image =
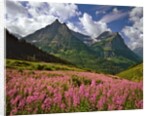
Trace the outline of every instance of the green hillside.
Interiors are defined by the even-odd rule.
[[[20,70],[18,71],[29,70],[47,70],[51,71],[58,70],[64,70],[79,71],[86,71],[81,69],[80,69],[73,66],[60,64],[58,63],[54,63],[38,62],[28,61],[22,60],[6,59],[6,68],[15,69]]]
[[[117,75],[117,76],[130,80],[134,81],[138,81],[143,80],[143,63],[140,64],[135,66],[129,69],[118,74]]]

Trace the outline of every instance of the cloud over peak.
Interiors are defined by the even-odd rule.
[[[80,14],[79,10],[78,12],[78,7],[74,4],[65,4],[67,3],[62,4],[54,3],[36,2],[26,2],[24,5],[22,2],[12,1],[7,0],[6,3],[7,12],[6,13],[6,26],[9,30],[9,31],[22,36],[25,36],[43,27],[52,23],[55,19],[59,19],[62,22],[64,22],[75,16],[81,15]]]
[[[105,23],[101,21],[95,21],[91,18],[93,17],[89,15],[90,14],[85,13],[82,15],[84,16],[78,19],[80,20],[84,30],[86,33],[94,38],[95,38],[103,32],[106,31],[110,31],[112,30],[108,28],[106,23]]]

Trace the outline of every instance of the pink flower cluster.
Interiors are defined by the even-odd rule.
[[[7,96],[6,107],[7,115],[22,114],[32,114],[47,113],[70,112],[86,111],[111,110],[116,110],[139,109],[143,109],[143,82],[134,82],[123,79],[116,79],[111,77],[107,75],[93,73],[87,72],[63,71],[35,71],[32,74],[31,71],[24,71],[20,73],[20,71],[7,69],[6,78],[9,78],[6,85],[6,98]],[[71,80],[73,75],[76,75],[77,79],[81,82],[79,86],[75,86]],[[82,77],[86,79],[91,80],[91,83],[86,84],[81,81]]]

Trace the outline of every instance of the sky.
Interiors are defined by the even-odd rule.
[[[88,35],[93,39],[94,39],[102,33],[106,31],[117,32],[119,32],[128,46],[132,50],[136,48],[143,47],[143,8],[139,7],[115,6],[93,5],[81,4],[59,3],[38,2],[18,1],[13,1],[7,0],[6,3],[6,14],[5,12],[6,27],[10,32],[23,37],[28,35],[29,34],[50,24],[51,24],[57,19],[62,23],[66,23],[67,26],[72,30],[83,34]]]

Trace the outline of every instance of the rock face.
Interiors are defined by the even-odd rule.
[[[124,42],[122,37],[118,33],[108,32],[108,31],[103,33],[96,38],[97,42],[92,43],[94,42],[93,41],[90,37],[73,31],[69,29],[66,25],[67,24],[62,24],[57,20],[52,23],[52,24],[45,27],[23,38],[24,39],[28,42],[29,42],[46,52],[52,54],[68,61],[82,68],[86,68],[90,70],[94,70],[100,72],[104,72],[114,74],[119,72],[129,67],[130,66],[135,64],[141,61],[141,60],[135,53],[130,50]]]

